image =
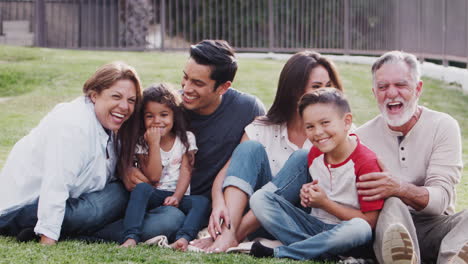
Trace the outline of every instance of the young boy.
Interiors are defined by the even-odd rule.
[[[313,181],[303,185],[299,195],[302,207],[312,207],[309,215],[278,194],[262,190],[257,191],[250,200],[250,205],[255,215],[264,228],[285,245],[275,248],[269,248],[258,242],[254,243],[251,250],[251,254],[257,257],[263,257],[272,256],[280,258],[284,257],[301,260],[306,259],[323,259],[332,258],[344,253],[353,248],[369,242],[372,238],[372,231],[377,221],[379,211],[383,206],[383,200],[368,202],[357,194],[356,184],[360,175],[372,172],[380,171],[375,154],[366,147],[362,145],[356,135],[348,133],[352,123],[352,116],[349,105],[339,90],[332,88],[323,88],[303,96],[300,101],[298,110],[303,121],[307,136],[314,146],[310,150],[308,157],[309,172]],[[281,170],[292,170],[287,162]]]

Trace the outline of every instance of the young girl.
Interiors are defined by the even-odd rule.
[[[195,238],[202,224],[202,216],[206,214],[209,209],[209,201],[206,197],[195,195],[189,196],[189,187],[192,165],[189,158],[197,151],[194,135],[186,130],[186,123],[180,103],[181,99],[174,89],[164,84],[149,87],[143,93],[143,100],[141,117],[143,125],[140,130],[136,152],[136,158],[137,166],[151,183],[139,183],[132,192],[126,211],[124,222],[125,233],[122,247],[128,247],[133,246],[140,242],[142,225],[146,211],[161,206],[173,206],[178,207],[187,215],[182,227],[176,234],[176,241],[172,246],[177,249],[186,250],[189,241]]]

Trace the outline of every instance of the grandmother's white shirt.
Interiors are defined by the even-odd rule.
[[[289,141],[287,127],[287,123],[277,124],[265,124],[257,120],[255,120],[245,128],[245,132],[250,140],[254,140],[260,142],[265,148],[269,161],[271,171],[273,178],[278,173],[293,152],[300,149],[297,145]],[[309,150],[313,146],[309,139],[306,139],[301,149]]]
[[[39,125],[32,130],[29,134],[17,142],[11,151],[0,175],[0,216],[26,205],[31,204],[38,200],[38,221],[35,228],[35,232],[56,240],[59,238],[65,211],[66,199],[71,198],[77,198],[82,194],[102,190],[109,181],[113,179],[117,157],[113,147],[114,143],[102,126],[95,115],[94,106],[88,98],[82,96],[70,102],[59,104],[40,121]]]

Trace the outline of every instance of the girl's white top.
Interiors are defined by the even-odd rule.
[[[177,183],[179,178],[181,165],[183,156],[186,152],[186,148],[183,144],[179,137],[176,137],[175,141],[171,149],[167,152],[160,148],[161,160],[163,168],[159,184],[158,183],[157,189],[174,192],[176,189]],[[198,150],[194,134],[191,132],[187,132],[187,136],[189,145],[189,151],[193,151],[195,152]],[[148,154],[147,150],[142,147],[141,145],[137,145],[135,153],[138,154]],[[185,195],[190,195],[190,187],[188,187]]]
[[[82,194],[102,190],[108,182],[114,178],[114,174],[117,156],[114,150],[112,137],[108,135],[95,115],[94,104],[86,97],[82,96],[70,102],[59,104],[41,120],[38,126],[33,129],[30,133],[17,142],[11,151],[0,174],[0,216],[26,205],[31,204],[38,200],[38,221],[35,227],[34,231],[56,240],[59,238],[65,211],[66,200],[71,197],[76,198]],[[106,147],[108,154],[106,158]]]

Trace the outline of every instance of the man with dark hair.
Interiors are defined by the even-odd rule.
[[[190,57],[184,69],[182,82],[183,92],[183,105],[187,110],[191,124],[191,128],[195,134],[199,148],[195,160],[195,167],[192,173],[191,193],[204,195],[210,198],[212,184],[217,174],[229,159],[234,149],[240,141],[245,127],[257,116],[264,115],[264,106],[258,99],[253,96],[242,93],[230,87],[237,71],[237,63],[233,50],[226,41],[214,40],[205,40],[190,48]]]
[[[226,163],[243,135],[245,126],[252,122],[256,116],[264,115],[265,111],[263,104],[256,97],[234,90],[231,86],[237,70],[237,62],[233,50],[227,42],[222,40],[205,40],[190,47],[190,56],[183,70],[182,87],[183,106],[187,111],[190,123],[190,127],[196,138],[198,149],[195,159],[195,164],[192,173],[190,194],[203,195],[210,198],[212,184],[216,176]],[[171,236],[179,227],[183,221],[183,213],[175,207],[163,206],[152,210],[146,215],[142,230],[142,242],[157,235]],[[122,237],[123,224],[121,219],[98,232],[98,236],[107,240],[119,241]],[[149,182],[138,168],[132,168],[122,179],[128,191],[133,189],[137,183]],[[207,223],[209,215],[205,215]]]
[[[205,65],[213,67],[210,78],[216,81],[214,89],[216,90],[220,84],[222,84],[228,81],[232,82],[234,78],[238,68],[237,61],[235,57],[234,51],[225,40],[204,40],[196,45],[192,45],[190,49],[190,58],[194,59],[197,64]]]
[[[455,119],[445,113],[435,111],[417,104],[422,92],[423,84],[421,80],[419,63],[414,55],[394,50],[383,55],[372,65],[373,83],[373,92],[378,104],[381,114],[357,129],[356,133],[366,145],[378,155],[385,167],[383,172],[367,174],[360,177],[361,182],[357,183],[359,189],[358,193],[367,201],[386,199],[376,226],[374,249],[379,263],[468,263],[468,210],[455,213],[455,185],[460,182],[462,164],[461,138],[459,125]]]

